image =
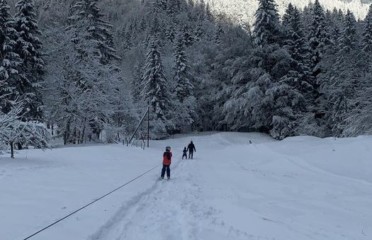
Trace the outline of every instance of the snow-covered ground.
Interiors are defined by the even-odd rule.
[[[14,160],[5,155],[0,156],[0,240],[21,240],[25,239],[48,240],[233,240],[372,240],[372,137],[366,136],[345,139],[298,137],[275,141],[264,135],[243,133],[206,133],[189,136],[180,136],[167,140],[150,142],[150,149],[144,149],[119,145],[107,145],[64,147],[46,151],[36,150],[19,151]],[[166,145],[171,145],[174,156],[171,168],[172,180],[159,180],[163,150]],[[181,160],[182,150],[190,140],[194,141],[197,150],[193,160]],[[33,234],[115,189],[123,187],[28,239]]]

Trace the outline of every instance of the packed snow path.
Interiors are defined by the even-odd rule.
[[[144,156],[157,159],[135,168],[132,162],[121,165],[117,162],[115,168],[121,166],[123,175],[132,173],[131,177],[145,171],[158,161],[160,165],[163,148],[171,144],[174,155],[172,167],[171,180],[159,180],[160,166],[145,176],[102,202],[67,221],[33,238],[41,240],[51,239],[124,240],[221,240],[229,239],[244,240],[343,240],[355,240],[372,239],[372,186],[371,137],[364,137],[349,139],[321,139],[306,137],[299,137],[277,142],[265,136],[254,134],[217,133],[152,142],[152,148],[131,155],[129,158]],[[191,139],[195,142],[197,151],[193,159],[181,160],[182,149]],[[83,202],[85,195],[95,196],[105,188],[99,183],[97,191],[88,191],[78,185],[77,190],[87,193],[79,195],[79,202]],[[103,179],[105,168],[90,167],[90,174],[98,178],[92,184],[96,185]],[[44,221],[36,222],[35,227],[58,217],[59,214],[44,214]],[[120,179],[116,172],[110,167],[113,179]],[[87,182],[95,178],[80,178]],[[49,212],[59,213],[49,206]],[[71,202],[63,205],[76,206]],[[6,178],[5,174],[0,173],[0,177]],[[11,240],[22,238],[4,238]],[[25,227],[29,232],[32,227]]]
[[[232,145],[232,139],[224,137],[217,146],[205,146],[201,140],[199,149],[207,149],[208,154],[199,151],[195,160],[185,160],[174,167],[175,179],[169,182],[159,182],[127,211],[122,211],[115,218],[115,225],[110,223],[101,229],[92,239],[150,239],[187,239],[284,239],[357,239],[366,238],[366,231],[371,231],[368,221],[372,216],[372,211],[366,211],[372,203],[372,198],[358,197],[367,188],[372,187],[372,183],[327,172],[311,166],[300,159],[281,154],[264,144],[251,144],[246,140],[245,144],[239,141],[239,145]],[[359,219],[354,219],[355,215],[359,215]]]

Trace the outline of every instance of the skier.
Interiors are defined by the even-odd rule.
[[[184,159],[184,156],[187,160],[187,149],[188,148],[184,147],[183,152],[182,159]]]
[[[189,160],[190,158],[193,159],[193,152],[195,151],[196,153],[196,149],[194,143],[193,145],[193,141],[192,140],[188,146],[189,156]]]
[[[171,148],[170,146],[167,146],[165,152],[163,154],[163,167],[161,173],[161,179],[164,179],[165,171],[167,174],[168,181],[170,178],[170,168],[172,155]]]

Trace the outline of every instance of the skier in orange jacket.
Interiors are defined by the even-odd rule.
[[[165,171],[167,174],[167,178],[170,179],[170,168],[172,156],[171,147],[169,146],[167,146],[165,152],[163,154],[163,167],[161,173],[161,179],[164,179]]]

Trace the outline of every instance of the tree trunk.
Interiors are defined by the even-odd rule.
[[[14,143],[12,142],[8,143],[10,144],[11,154],[11,158],[14,158]]]
[[[86,139],[84,138],[86,129],[86,118],[84,119],[83,130],[82,131],[80,140],[82,144],[83,143],[86,142]]]
[[[69,120],[66,125],[66,128],[64,134],[64,145],[65,145],[67,144],[70,137],[70,120]]]

